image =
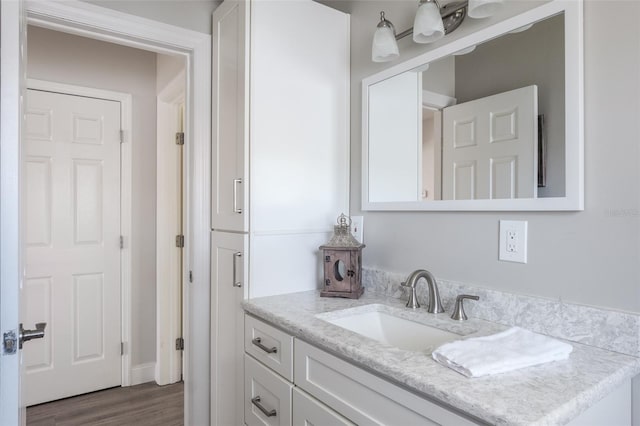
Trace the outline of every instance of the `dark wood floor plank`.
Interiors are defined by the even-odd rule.
[[[183,426],[183,383],[164,386],[159,386],[154,383],[146,383],[138,386],[114,388],[34,406],[27,408],[27,426],[125,426],[129,425],[142,426]]]

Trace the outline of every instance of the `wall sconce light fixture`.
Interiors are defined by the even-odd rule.
[[[377,62],[387,62],[396,59],[399,55],[397,40],[412,34],[415,43],[432,43],[458,28],[467,15],[472,18],[480,19],[492,16],[501,8],[503,0],[469,0],[453,1],[442,5],[436,0],[420,0],[413,27],[396,35],[394,25],[385,18],[385,13],[381,12],[381,18],[373,38],[372,51],[372,61]]]

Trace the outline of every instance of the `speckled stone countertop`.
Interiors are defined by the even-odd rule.
[[[335,354],[405,387],[450,406],[490,424],[503,425],[551,425],[567,423],[619,386],[623,381],[640,373],[640,359],[630,356],[572,342],[574,349],[568,360],[555,362],[502,374],[469,379],[435,362],[430,355],[432,347],[419,352],[401,350],[378,342],[324,321],[347,313],[337,311],[375,304],[384,305],[360,309],[390,310],[397,315],[466,336],[492,333],[505,329],[504,325],[472,319],[463,323],[451,320],[447,314],[432,315],[422,307],[416,312],[406,309],[402,300],[367,292],[358,300],[319,297],[319,291],[304,292],[253,299],[243,303],[245,311],[274,325],[294,336]]]

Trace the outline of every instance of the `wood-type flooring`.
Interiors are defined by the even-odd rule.
[[[164,386],[159,386],[154,383],[146,383],[134,386],[113,388],[33,406],[27,408],[27,426],[178,426],[183,426],[183,382]]]

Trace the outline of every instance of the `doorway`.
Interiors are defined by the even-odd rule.
[[[208,422],[209,414],[209,342],[208,323],[209,313],[209,213],[210,209],[209,186],[210,160],[210,101],[211,39],[209,35],[119,12],[111,11],[83,2],[2,2],[1,51],[2,60],[0,80],[3,95],[2,122],[0,136],[2,149],[0,175],[0,191],[3,202],[0,206],[0,227],[2,231],[2,295],[0,299],[1,323],[5,339],[10,342],[13,336],[17,336],[20,320],[21,244],[23,232],[20,228],[19,216],[20,188],[22,184],[19,153],[19,139],[21,120],[20,88],[27,84],[22,79],[25,61],[20,53],[27,30],[21,24],[26,21],[39,26],[156,52],[173,54],[185,57],[187,64],[187,77],[185,149],[186,203],[190,212],[185,218],[185,268],[194,274],[187,291],[188,318],[185,327],[185,424],[202,424]],[[0,369],[3,379],[0,383],[1,405],[0,424],[23,424],[25,412],[20,393],[14,390],[21,388],[20,373],[20,352],[12,349],[17,346],[5,346],[5,356],[0,358]]]
[[[114,248],[121,257],[117,267],[110,270],[112,277],[121,268],[122,297],[118,294],[117,303],[106,306],[101,298],[107,288],[114,288],[113,282],[108,286],[93,279],[94,293],[89,303],[75,302],[76,310],[59,307],[50,300],[39,303],[67,313],[62,317],[73,317],[79,324],[91,325],[91,317],[99,317],[102,325],[108,325],[118,333],[111,332],[109,340],[99,327],[88,328],[94,343],[123,361],[121,369],[92,369],[110,377],[108,381],[64,395],[54,392],[63,387],[58,380],[50,380],[37,388],[50,397],[31,398],[30,393],[35,387],[26,379],[25,404],[32,404],[117,385],[127,386],[157,380],[156,328],[169,312],[156,310],[157,284],[161,281],[156,274],[156,264],[163,263],[156,239],[162,205],[156,205],[156,185],[160,194],[171,192],[159,182],[171,179],[180,199],[170,207],[176,211],[181,234],[183,218],[182,189],[183,157],[181,152],[172,160],[176,167],[172,176],[166,176],[169,171],[155,166],[156,151],[164,140],[157,132],[156,123],[163,123],[156,116],[156,98],[161,82],[177,72],[174,102],[180,103],[179,115],[184,111],[186,81],[184,59],[178,55],[171,61],[159,59],[169,56],[29,26],[29,62],[27,71],[30,76],[46,77],[64,81],[78,81],[83,84],[127,90],[130,101],[121,120],[130,124],[109,130],[106,126],[104,114],[93,120],[93,129],[118,137],[113,146],[124,151],[115,163],[118,170],[128,177],[118,184],[119,176],[105,176],[105,162],[96,163],[96,179],[122,190],[122,198],[106,200],[100,191],[90,190],[86,193],[94,198],[96,203],[113,210],[94,214],[86,209],[88,217],[102,220],[123,218],[122,225],[108,235],[101,231],[101,245]],[[44,314],[42,309],[27,306],[25,322],[49,322],[48,333],[44,340],[25,346],[25,360],[32,358],[34,354],[53,347],[58,351],[74,351],[78,344],[63,345],[57,335],[77,335],[60,326],[61,321],[35,317]],[[183,274],[182,250],[172,241],[173,256],[178,265],[174,275],[174,285],[179,286]],[[86,101],[97,102],[101,99],[116,98],[104,90],[85,89]],[[42,84],[37,85],[50,96],[69,88],[70,84]],[[38,362],[26,365],[25,378],[31,372],[55,369]],[[178,336],[182,335],[182,308],[177,305]],[[85,106],[72,111],[71,115],[84,116]],[[177,379],[162,384],[181,380],[182,366],[178,361]],[[25,300],[44,300],[41,290],[38,298],[32,298],[28,291]],[[86,119],[80,127],[76,126],[72,131],[89,129]],[[178,127],[185,121],[176,114],[174,121]],[[27,175],[25,190],[29,194],[32,189]],[[58,226],[59,215],[51,222],[53,229]],[[77,300],[75,293],[71,292],[65,300]],[[25,229],[28,236],[33,227],[28,221]],[[83,358],[75,364],[88,365],[88,360]],[[71,89],[74,95],[83,94],[81,89]],[[88,371],[83,377],[96,376]],[[170,139],[175,146],[175,132]],[[27,110],[32,106],[27,98]],[[83,145],[92,145],[86,139]],[[115,287],[121,287],[118,279]]]

